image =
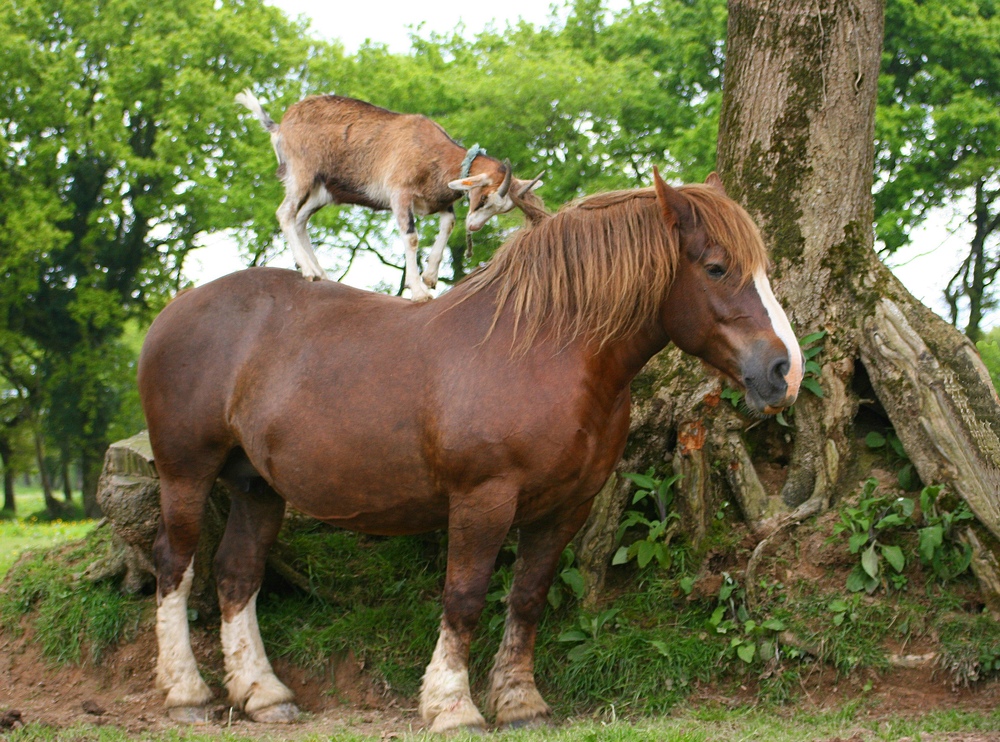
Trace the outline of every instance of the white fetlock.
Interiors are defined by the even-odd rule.
[[[521,674],[521,678],[508,676],[501,679],[495,675],[491,676],[491,686],[487,701],[487,710],[494,715],[497,724],[501,726],[523,726],[546,720],[551,715],[551,710],[538,691],[532,677]]]

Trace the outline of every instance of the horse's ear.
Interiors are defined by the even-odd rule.
[[[724,195],[727,195],[721,179],[717,173],[714,171],[707,176],[705,183],[719,192]]]
[[[685,199],[676,189],[665,183],[658,172],[658,168],[654,165],[653,169],[655,190],[660,207],[668,227],[678,226],[683,217],[687,213],[688,207]]]

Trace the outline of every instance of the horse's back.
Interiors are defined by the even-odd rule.
[[[307,364],[319,358],[314,348],[327,345],[336,337],[349,337],[359,326],[382,314],[389,316],[405,310],[412,303],[359,290],[329,281],[311,282],[292,270],[253,268],[226,276],[180,295],[164,309],[151,326],[141,352],[138,371],[139,391],[153,443],[195,446],[214,444],[231,447],[242,443],[232,424],[234,414],[247,404],[260,406],[269,398],[289,393],[281,388],[282,378],[295,385],[294,361]]]

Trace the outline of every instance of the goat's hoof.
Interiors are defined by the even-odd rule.
[[[300,714],[299,709],[295,703],[285,702],[262,708],[247,714],[253,722],[286,724],[298,721]]]
[[[177,706],[167,709],[167,715],[171,720],[179,723],[197,725],[210,723],[210,709],[206,706]]]
[[[433,290],[436,286],[437,282],[437,278],[435,277],[422,276],[422,281],[426,287]]]

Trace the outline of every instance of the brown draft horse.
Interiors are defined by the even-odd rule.
[[[267,553],[281,525],[286,503],[323,521],[366,533],[393,535],[448,528],[448,557],[440,635],[422,684],[419,710],[431,731],[486,725],[470,694],[467,663],[471,635],[483,608],[488,580],[507,532],[518,527],[519,541],[505,631],[490,677],[487,708],[501,726],[547,717],[550,710],[536,688],[532,669],[536,628],[561,552],[586,519],[594,498],[623,452],[629,420],[630,380],[668,341],[708,362],[745,389],[748,405],[767,415],[795,401],[804,366],[795,337],[767,282],[765,246],[746,212],[726,196],[714,173],[706,183],[670,188],[655,174],[655,187],[586,198],[512,237],[486,267],[433,302],[418,304],[329,282],[309,282],[293,271],[257,268],[230,275],[177,297],[152,324],[140,358],[139,385],[162,489],[162,522],[156,542],[158,681],[173,719],[202,719],[212,693],[199,674],[189,641],[186,607],[203,505],[216,477],[232,484],[231,515],[214,563],[222,616],[221,634],[229,698],[254,720],[291,722],[298,714],[291,691],[276,678],[263,649],[254,609]]]

